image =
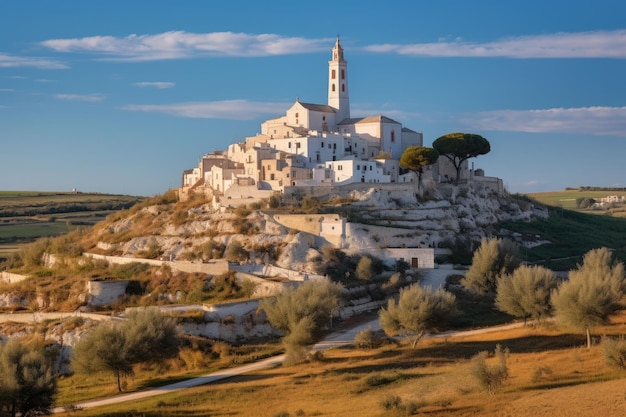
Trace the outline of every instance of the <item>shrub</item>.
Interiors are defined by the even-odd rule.
[[[246,205],[242,205],[235,208],[234,212],[237,217],[242,218],[244,218],[251,214],[251,210],[246,207]]]
[[[302,210],[308,213],[314,213],[318,212],[321,208],[321,202],[310,195],[306,195],[301,201],[301,204]]]
[[[544,366],[543,366],[536,368],[533,374],[532,381],[533,382],[535,383],[541,381],[544,375],[551,375],[552,373],[552,369],[548,367]]]
[[[240,262],[244,261],[248,259],[249,255],[248,251],[244,248],[241,242],[237,241],[232,241],[228,246],[224,254],[224,258],[232,262]]]
[[[471,361],[470,368],[470,375],[475,378],[478,383],[483,389],[488,391],[490,395],[494,395],[500,387],[501,387],[508,377],[508,369],[506,364],[506,360],[509,352],[508,349],[502,349],[500,345],[496,345],[494,353],[495,357],[498,359],[498,363],[494,365],[488,365],[486,361],[489,352],[484,351],[474,356]]]
[[[382,408],[386,410],[390,410],[398,408],[401,404],[402,403],[402,399],[398,396],[392,395],[393,394],[389,394],[387,395],[381,399],[380,404]]]
[[[616,340],[608,337],[604,337],[601,344],[602,350],[603,355],[606,362],[609,366],[624,369],[626,369],[626,341],[622,339],[620,340]]]
[[[219,259],[223,257],[225,248],[224,244],[217,242],[211,239],[200,246],[201,258],[204,260]]]
[[[281,204],[281,197],[280,193],[274,193],[273,195],[269,197],[269,199],[268,204],[269,208],[274,209],[279,208]]]
[[[361,280],[367,281],[371,280],[374,275],[372,258],[368,256],[362,256],[359,261],[357,265],[355,273],[357,278]]]
[[[374,348],[380,345],[381,341],[375,332],[370,329],[366,329],[359,332],[355,335],[354,341],[354,345],[359,348],[365,349],[369,349]]]

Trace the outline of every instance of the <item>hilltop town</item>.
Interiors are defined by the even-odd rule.
[[[409,146],[423,146],[423,134],[404,126],[399,122],[382,115],[355,118],[351,116],[350,107],[348,63],[342,47],[337,37],[328,65],[328,99],[326,104],[304,103],[298,99],[286,111],[285,115],[265,121],[261,126],[261,133],[229,146],[227,150],[213,152],[202,156],[198,166],[183,172],[179,198],[183,200],[199,193],[211,197],[215,208],[235,206],[270,197],[277,192],[287,196],[297,194],[327,195],[341,187],[357,184],[406,184],[402,189],[410,190],[416,178],[414,173],[402,168],[399,163],[402,154]],[[441,157],[438,162],[427,170],[424,180],[431,188],[440,183],[450,182],[457,172],[447,159]],[[470,169],[467,161],[460,170],[459,181],[482,183],[500,194],[505,191],[499,178],[486,177],[481,169]]]

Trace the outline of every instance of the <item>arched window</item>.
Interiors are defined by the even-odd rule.
[[[341,71],[341,79],[345,79],[345,71],[343,68]]]
[[[342,84],[342,92],[345,92],[345,84]]]
[[[332,69],[331,76],[332,79],[335,79],[336,77],[336,70],[334,69]]]
[[[395,132],[393,129],[391,132],[391,142],[395,142]]]
[[[332,84],[332,92],[335,92],[336,91],[335,86],[335,84]]]

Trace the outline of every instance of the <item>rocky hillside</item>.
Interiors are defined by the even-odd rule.
[[[200,200],[187,202],[145,206],[98,225],[90,235],[91,246],[85,249],[102,254],[175,260],[199,261],[222,257],[232,260],[270,263],[286,268],[308,271],[311,267],[309,261],[319,255],[322,246],[329,243],[321,236],[310,232],[310,228],[303,224],[285,224],[278,221],[276,214],[297,212],[298,208],[289,207],[278,210],[258,210],[262,204],[214,211],[209,204]],[[346,234],[339,243],[340,248],[356,253],[362,248],[391,247],[453,247],[458,241],[479,242],[483,237],[499,235],[498,223],[504,220],[516,220],[525,221],[549,216],[546,209],[508,195],[499,195],[479,186],[459,186],[445,185],[428,191],[426,198],[418,200],[411,190],[388,190],[377,188],[348,191],[323,202],[317,213],[308,213],[307,221],[320,214],[337,213],[347,218]]]

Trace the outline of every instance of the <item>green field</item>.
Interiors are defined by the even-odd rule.
[[[118,210],[130,207],[143,198],[139,197],[122,195],[115,195],[91,193],[66,193],[7,191],[0,191],[0,218],[7,217],[35,216],[40,215],[49,215],[61,213],[84,212],[89,212],[107,210]]]
[[[18,191],[0,191],[0,257],[5,257],[16,251],[18,244],[33,241],[40,237],[57,236],[68,232],[73,226],[92,225],[102,220],[112,213],[132,206],[143,199],[142,197],[93,193]]]
[[[568,190],[547,192],[533,193],[525,194],[529,197],[536,200],[541,203],[547,205],[569,209],[576,209],[576,200],[580,198],[588,198],[597,199],[613,195],[622,196],[626,196],[626,191],[594,190],[577,189],[575,190]]]

